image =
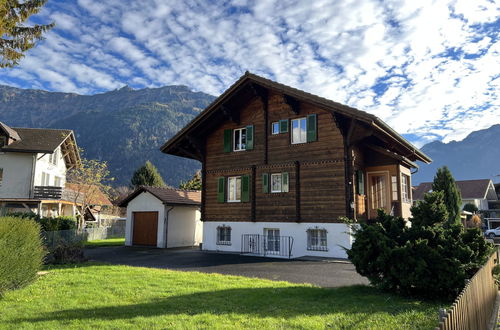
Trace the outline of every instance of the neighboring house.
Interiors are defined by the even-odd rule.
[[[73,191],[74,198],[73,201],[77,200],[77,204],[78,204],[84,201],[87,205],[87,209],[85,213],[85,221],[95,221],[99,224],[101,219],[103,209],[109,209],[113,207],[112,202],[108,198],[101,190],[98,186],[90,185],[92,186],[72,183],[66,183],[65,187],[68,190]],[[116,219],[116,216],[112,217]]]
[[[306,255],[337,257],[347,257],[343,247],[349,248],[352,243],[349,229],[339,217],[347,217],[360,221],[376,217],[377,209],[381,208],[393,214],[408,217],[411,204],[411,168],[418,166],[413,162],[418,160],[428,163],[432,160],[407,141],[376,116],[272,81],[247,72],[234,84],[161,148],[165,153],[198,160],[202,163],[202,193],[203,249],[247,253],[283,257],[298,257]]]
[[[0,122],[0,211],[7,212],[33,212],[46,216],[54,216],[63,215],[74,216],[77,211],[72,202],[72,192],[64,189],[66,181],[66,171],[79,163],[80,157],[73,132],[69,130],[28,128],[12,128]]]
[[[153,246],[164,248],[195,246],[201,244],[203,227],[200,217],[201,191],[189,191],[177,189],[141,186],[120,202],[119,207],[127,207],[127,214],[125,232],[125,245]]]
[[[488,179],[481,179],[477,180],[470,180],[456,181],[456,184],[461,193],[462,201],[461,210],[465,204],[473,204],[481,211],[485,211],[490,209],[489,205],[490,203],[498,200],[492,180]],[[415,188],[413,198],[415,202],[423,200],[424,194],[432,191],[432,182],[424,182]]]

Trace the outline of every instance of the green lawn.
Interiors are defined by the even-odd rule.
[[[332,289],[325,289],[312,286],[224,275],[174,271],[92,263],[77,266],[52,267],[33,284],[21,290],[8,292],[0,301],[0,329],[37,328],[41,329],[82,328],[200,329],[267,328],[322,329],[326,328],[347,329],[416,329],[421,328],[430,329],[436,326],[438,305],[405,299],[381,293],[371,287],[357,286]]]
[[[89,241],[85,242],[85,246],[89,247],[93,247],[112,246],[120,246],[124,245],[125,241],[125,238],[109,238],[111,239],[97,240]]]

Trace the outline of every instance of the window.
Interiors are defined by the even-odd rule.
[[[2,185],[3,181],[3,168],[0,168],[0,187]]]
[[[50,184],[50,175],[48,173],[42,172],[42,176],[41,185],[44,186],[49,186]]]
[[[54,186],[62,187],[61,186],[61,181],[62,181],[61,177],[55,176],[54,179]]]
[[[397,179],[397,177],[395,176],[391,176],[391,180],[392,196],[392,200],[397,201],[398,199]]]
[[[263,187],[263,193],[269,193],[269,184],[271,189],[270,188],[271,193],[276,193],[289,192],[289,175],[286,171],[282,173],[272,173],[274,174],[263,173],[262,179]],[[270,185],[269,182],[269,177],[270,175]]]
[[[280,126],[279,122],[273,122],[272,125],[272,134],[275,135],[279,134],[280,132]]]
[[[386,203],[386,177],[383,175],[377,176],[371,176],[371,185],[370,189],[371,197],[371,207],[374,211],[380,208],[385,208],[387,204]]]
[[[228,192],[227,201],[230,202],[240,202],[241,200],[241,176],[237,176],[239,177],[229,177],[228,180]]]
[[[6,145],[7,143],[7,137],[5,136],[0,136],[0,147],[2,147]]]
[[[307,129],[306,124],[307,122],[305,116],[304,118],[292,119],[292,138],[291,142],[292,144],[305,143],[307,142]]]
[[[307,248],[308,250],[319,251],[328,251],[327,242],[327,231],[324,229],[313,228],[315,229],[308,229],[307,232]]]
[[[215,244],[222,245],[231,245],[231,227],[225,226],[221,226],[217,227],[217,243]]]
[[[406,203],[411,203],[410,196],[410,178],[408,175],[402,174],[401,178],[402,192],[402,201]]]
[[[282,178],[281,173],[277,173],[279,174],[271,174],[271,192],[274,193],[282,192]]]
[[[246,150],[246,128],[241,128],[239,129],[235,129],[233,132],[233,151],[239,151]]]

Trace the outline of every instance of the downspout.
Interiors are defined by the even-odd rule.
[[[175,207],[171,205],[169,209],[167,209],[167,205],[165,203],[165,212],[164,224],[165,230],[164,229],[165,244],[165,248],[167,248],[168,243],[167,239],[168,235],[168,226],[169,212]]]
[[[29,198],[34,198],[34,187],[35,173],[37,158],[37,153],[33,154],[33,161],[32,165],[31,178],[29,194]]]

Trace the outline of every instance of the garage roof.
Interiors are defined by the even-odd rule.
[[[132,193],[120,202],[119,205],[121,207],[126,207],[128,203],[141,193],[148,192],[153,195],[165,204],[172,205],[201,205],[201,191],[189,190],[184,190],[172,188],[160,187],[141,186]]]

